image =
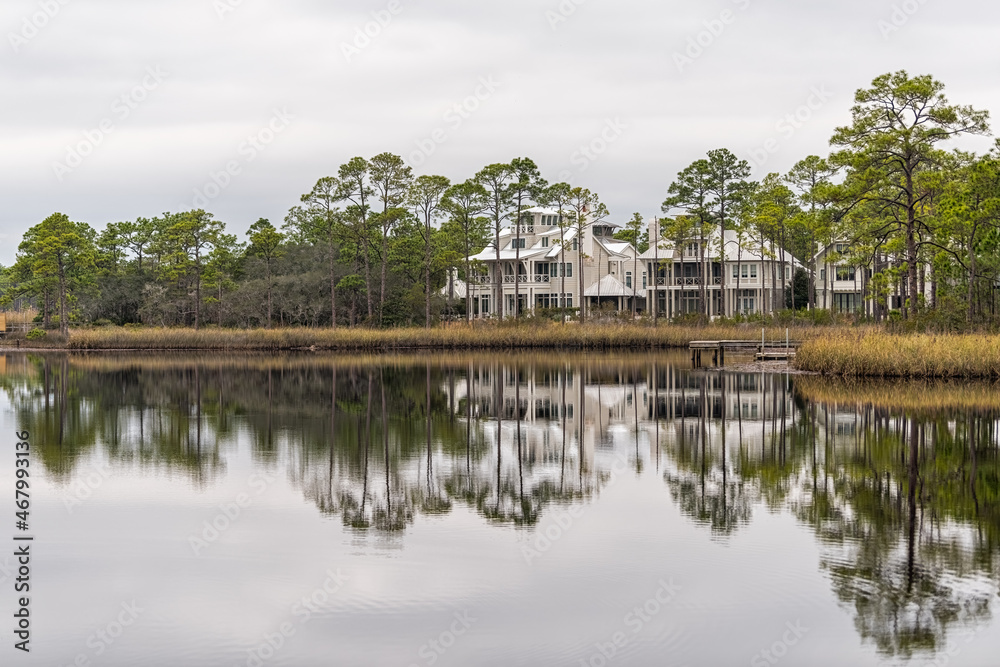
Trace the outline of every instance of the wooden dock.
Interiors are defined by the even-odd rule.
[[[712,353],[712,363],[721,366],[725,364],[725,355],[727,351],[748,354],[753,353],[757,361],[776,360],[790,360],[794,358],[796,349],[802,342],[788,340],[777,342],[772,341],[736,340],[706,340],[689,342],[693,366],[702,367],[702,353],[708,351]]]

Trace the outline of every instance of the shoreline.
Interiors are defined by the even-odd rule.
[[[680,351],[696,340],[742,340],[760,342],[761,327],[746,325],[708,325],[701,327],[663,323],[655,327],[647,323],[576,323],[526,322],[518,324],[475,324],[432,328],[366,329],[183,329],[112,327],[71,331],[69,340],[46,343],[22,340],[19,348],[11,338],[0,341],[0,351],[37,353],[66,352],[126,353],[215,352],[238,353],[331,353],[360,354],[478,352],[562,352],[585,353]],[[736,360],[725,369],[737,372],[775,372],[855,378],[1000,378],[1000,335],[989,333],[947,334],[892,333],[876,327],[787,326],[788,337],[802,342],[792,363]],[[763,338],[774,343],[785,340],[786,327],[766,327]]]

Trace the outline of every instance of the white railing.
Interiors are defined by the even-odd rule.
[[[534,277],[534,283],[550,283],[550,276],[546,274],[536,274]]]

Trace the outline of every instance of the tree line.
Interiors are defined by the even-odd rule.
[[[526,157],[488,165],[461,183],[440,175],[416,175],[398,154],[382,153],[371,158],[354,157],[317,182],[288,212],[280,227],[260,218],[240,240],[209,212],[195,210],[108,224],[101,232],[57,212],[29,230],[22,239],[14,266],[3,269],[3,307],[25,299],[39,308],[42,327],[67,331],[71,322],[204,326],[395,326],[432,323],[447,315],[471,315],[471,304],[441,294],[450,274],[469,279],[482,270],[468,259],[492,243],[498,260],[500,230],[512,224],[516,240],[525,232],[518,221],[526,209],[543,204],[559,212],[557,225],[582,240],[589,226],[611,216],[597,194],[585,188],[545,181],[534,161]],[[764,295],[763,311],[817,306],[816,284],[833,286],[835,264],[848,266],[865,298],[856,315],[873,319],[938,317],[952,324],[993,320],[1000,277],[1000,148],[981,155],[944,146],[953,138],[989,134],[988,112],[950,103],[939,80],[900,71],[879,76],[856,94],[849,125],[834,129],[829,156],[806,156],[786,174],[771,173],[754,182],[749,164],[727,149],[712,150],[680,171],[667,187],[658,224],[662,248],[697,242],[701,265],[719,258],[727,231],[739,240],[737,263],[745,246],[773,259],[771,273],[786,271],[784,247],[806,268],[799,298],[786,285]],[[650,241],[641,215],[636,213],[616,236],[646,251]],[[583,277],[583,243],[573,248],[563,233],[556,242]],[[494,276],[494,316],[503,317],[502,283]],[[722,286],[741,288],[742,273],[727,277],[723,271]],[[699,296],[703,316],[708,314],[708,296],[703,280]],[[822,267],[814,259],[819,249],[831,250]],[[725,304],[726,316],[740,316],[737,304]],[[583,305],[583,283],[579,281],[578,305]]]

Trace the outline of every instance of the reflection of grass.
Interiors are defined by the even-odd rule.
[[[688,359],[686,351],[675,350],[669,352],[629,351],[583,356],[577,351],[530,350],[513,353],[485,354],[481,351],[441,351],[377,353],[362,352],[347,354],[330,351],[312,354],[292,351],[275,353],[247,352],[178,351],[170,354],[152,351],[126,351],[110,354],[99,352],[85,352],[68,354],[64,352],[38,353],[50,358],[65,356],[72,367],[91,372],[111,373],[140,368],[145,371],[174,371],[188,369],[266,371],[324,369],[411,369],[427,365],[437,370],[477,368],[499,364],[513,364],[541,371],[566,372],[568,368],[584,368],[599,377],[603,375],[616,378],[623,370],[634,373],[647,372],[653,363],[682,363]],[[11,355],[11,359],[27,359],[24,355]]]
[[[881,377],[1000,377],[1000,336],[978,334],[956,335],[935,335],[925,334],[899,335],[869,330],[832,332],[819,338],[806,341],[798,351],[795,362],[798,369],[834,375]]]
[[[71,349],[196,350],[259,350],[264,351],[306,349],[373,351],[417,349],[585,349],[591,350],[684,347],[692,340],[709,339],[760,340],[760,329],[735,326],[686,327],[663,324],[657,327],[641,324],[559,324],[543,322],[527,322],[520,324],[475,323],[428,329],[408,328],[382,330],[357,328],[319,329],[300,328],[239,330],[215,329],[118,328],[112,327],[74,331],[67,346]],[[804,328],[791,331],[791,338],[798,339],[816,335],[824,330],[820,328]],[[768,340],[785,340],[784,328],[770,330],[765,334]]]
[[[1000,384],[987,381],[956,383],[938,380],[933,382],[911,379],[879,380],[802,376],[795,379],[796,390],[808,401],[827,404],[861,404],[896,410],[931,412],[951,410],[992,410],[1000,408]]]

